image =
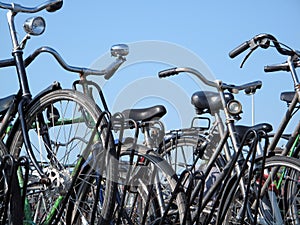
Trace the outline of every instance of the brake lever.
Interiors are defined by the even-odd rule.
[[[242,68],[244,64],[249,57],[252,53],[254,50],[255,49],[251,49],[245,57],[240,65],[240,68]]]
[[[240,68],[242,68],[244,64],[249,57],[254,51],[255,50],[259,47],[259,44],[257,43],[256,42],[254,39],[251,39],[249,42],[250,50],[243,60],[241,64],[240,63]]]

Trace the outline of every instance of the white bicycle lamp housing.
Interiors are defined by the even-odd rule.
[[[46,25],[45,20],[41,17],[31,17],[26,20],[23,26],[26,33],[30,34],[31,35],[38,36],[36,35],[41,35],[45,30]]]
[[[236,100],[232,100],[228,102],[227,105],[228,112],[233,115],[237,115],[241,113],[242,111],[242,106],[240,102]]]

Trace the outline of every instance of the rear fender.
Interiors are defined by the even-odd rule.
[[[30,108],[33,104],[40,100],[40,98],[51,92],[55,91],[56,90],[62,89],[60,83],[58,82],[53,82],[52,84],[37,94],[29,103],[26,107],[25,112],[26,115],[26,109]],[[20,122],[18,118],[13,125],[12,130],[11,128],[10,133],[7,140],[7,146],[10,146],[13,139],[15,133],[19,127],[20,126]]]

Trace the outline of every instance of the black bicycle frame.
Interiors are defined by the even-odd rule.
[[[296,109],[297,105],[300,101],[300,90],[296,91],[292,101],[289,106],[287,111],[284,116],[278,129],[273,138],[269,147],[268,146],[268,151],[273,151],[276,147],[279,141],[283,134],[283,133],[292,117],[295,109]],[[295,128],[290,139],[285,147],[284,152],[283,150],[282,155],[287,155],[291,147],[295,140],[295,136],[296,137],[298,133],[299,135],[300,121],[297,126]]]
[[[19,43],[17,38],[17,34],[14,21],[17,13],[11,10],[7,13],[7,17],[13,48],[12,54],[14,61],[14,63],[18,77],[20,89],[20,93],[21,97],[15,102],[13,102],[17,105],[13,105],[10,109],[17,109],[19,116],[19,120],[21,127],[23,135],[25,147],[28,154],[33,164],[36,168],[39,174],[43,177],[45,176],[35,157],[31,146],[29,137],[28,130],[25,118],[25,110],[27,106],[31,100],[31,95],[28,82],[23,55],[23,51]],[[9,110],[10,113],[14,113],[14,110]]]

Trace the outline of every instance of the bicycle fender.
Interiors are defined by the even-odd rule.
[[[30,102],[29,105],[31,105],[41,98],[43,96],[53,91],[57,90],[62,89],[62,88],[59,82],[55,81],[52,84],[40,92],[35,96],[34,97]]]
[[[30,108],[35,102],[39,101],[39,99],[47,94],[56,90],[62,89],[60,83],[55,81],[49,86],[40,92],[35,96],[34,97],[29,103],[26,107],[24,111],[26,114],[26,109]],[[13,134],[16,132],[17,127],[18,129],[19,123],[20,121],[17,119],[12,128],[10,132]],[[9,145],[12,140],[12,139],[14,135],[11,136],[10,134],[7,141],[8,145]]]

